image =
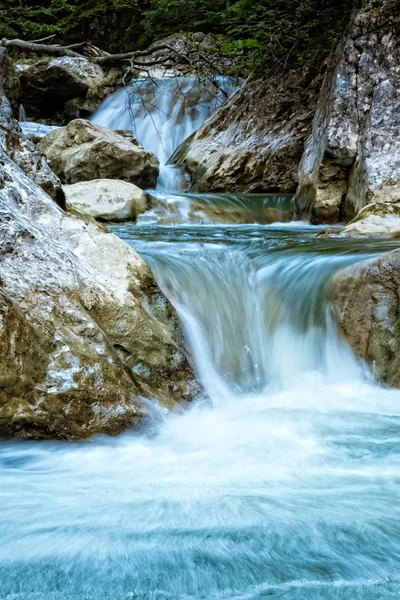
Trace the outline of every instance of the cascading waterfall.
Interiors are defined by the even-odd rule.
[[[163,415],[158,409],[157,420],[147,434],[129,433],[115,440],[104,438],[76,445],[45,443],[3,443],[0,461],[2,511],[0,517],[0,598],[19,600],[251,600],[274,598],[293,600],[341,600],[397,598],[400,592],[398,526],[400,519],[399,442],[400,392],[379,387],[357,362],[338,335],[328,309],[329,278],[337,269],[395,246],[395,241],[374,245],[363,242],[314,239],[315,230],[299,224],[277,226],[139,227],[121,224],[113,230],[146,257],[158,281],[181,315],[206,395],[182,415]]]
[[[338,333],[329,308],[330,278],[338,269],[398,246],[398,241],[323,240],[314,237],[318,229],[302,222],[265,225],[265,210],[291,211],[291,198],[243,197],[227,193],[218,197],[162,193],[157,196],[165,205],[160,214],[156,209],[143,220],[141,228],[131,224],[112,226],[113,231],[133,247],[148,261],[161,288],[179,312],[205,393],[180,415],[167,413],[147,399],[155,414],[147,432],[128,432],[117,439],[101,438],[79,443],[0,442],[0,600],[264,600],[383,600],[400,597],[400,498],[399,453],[400,392],[379,386],[365,367],[358,363]],[[139,140],[166,162],[175,147],[205,116],[198,96],[183,109],[171,93],[175,80],[160,82],[156,90],[144,80],[140,102],[133,101],[134,124]],[[130,90],[122,90],[107,100],[94,120],[117,129],[131,127],[127,102]],[[239,209],[237,225],[223,225],[221,213]],[[167,227],[175,204],[179,204],[180,224]],[[165,186],[168,179],[165,169],[160,182]],[[180,83],[188,92],[192,80]],[[165,112],[151,110],[154,103]],[[218,210],[221,222],[215,225]]]
[[[218,87],[208,80],[202,81],[193,77],[175,77],[177,78],[153,79],[147,78],[137,79],[131,84],[119,90],[106,99],[91,119],[94,123],[115,129],[132,130],[134,135],[143,146],[155,154],[160,162],[160,172],[158,187],[169,191],[181,189],[180,172],[173,166],[166,163],[181,143],[190,135],[231,95],[238,89],[240,81],[234,78],[222,77],[215,78]]]

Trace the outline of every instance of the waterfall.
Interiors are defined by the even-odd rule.
[[[294,207],[290,196],[225,194],[209,195],[179,193],[179,175],[167,162],[174,150],[224,100],[191,78],[172,80],[138,80],[107,99],[93,118],[94,122],[117,129],[132,128],[139,141],[161,159],[160,189],[151,195],[156,202],[137,224],[111,225],[110,229],[129,244],[148,262],[161,289],[179,314],[204,393],[189,405],[169,412],[150,398],[142,399],[152,416],[145,432],[128,431],[118,438],[99,437],[81,443],[0,441],[0,598],[12,600],[257,600],[374,600],[400,597],[399,559],[400,555],[400,392],[378,385],[370,371],[357,361],[336,328],[329,306],[330,279],[338,269],[397,247],[399,240],[343,240],[315,238],[319,228],[300,222],[287,223]],[[230,94],[236,87],[230,80],[220,80]]]
[[[361,369],[350,349],[340,337],[330,312],[327,298],[330,276],[341,268],[360,260],[360,247],[356,253],[346,252],[331,255],[335,242],[309,241],[299,245],[288,240],[287,232],[297,231],[294,225],[268,230],[268,244],[253,240],[254,232],[259,236],[260,231],[234,226],[223,234],[219,228],[209,229],[201,245],[194,244],[190,233],[177,233],[178,241],[173,244],[168,231],[166,243],[148,243],[146,235],[127,227],[127,237],[122,226],[115,229],[138,250],[150,265],[159,284],[176,308],[183,322],[202,382],[209,397],[217,404],[223,399],[230,401],[233,395],[261,394],[271,386],[289,387],[300,378],[312,375],[322,381],[334,383],[338,380],[362,380]],[[235,236],[229,243],[224,237]],[[368,254],[361,253],[361,258],[368,258]],[[129,237],[133,233],[134,241],[130,242]],[[195,239],[198,232],[193,226]]]
[[[91,118],[94,123],[117,130],[130,129],[141,144],[156,155],[160,162],[160,175],[158,183],[159,188],[170,190],[181,189],[180,175],[178,169],[168,164],[168,160],[180,144],[200,126],[228,97],[238,89],[240,81],[234,78],[220,77],[216,78],[220,90],[207,80],[202,81],[192,77],[178,77],[176,78],[154,79],[147,78],[134,80],[131,84],[119,90],[107,98]]]
[[[396,241],[375,242],[314,239],[315,229],[293,224],[279,227],[242,226],[138,227],[125,224],[112,228],[148,260],[160,285],[179,311],[207,395],[181,414],[167,414],[158,408],[157,421],[142,435],[131,431],[116,439],[104,437],[80,443],[0,442],[1,511],[0,522],[0,597],[15,600],[242,600],[354,600],[399,598],[399,563],[400,483],[399,479],[400,391],[385,389],[368,378],[338,335],[330,316],[328,301],[330,275],[337,269],[394,246]]]

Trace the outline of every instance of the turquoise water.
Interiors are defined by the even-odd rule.
[[[314,239],[317,229],[301,224],[274,226],[261,225],[161,227],[115,226],[114,231],[139,251],[150,264],[159,283],[180,314],[206,392],[182,415],[168,415],[154,403],[152,422],[146,432],[128,432],[117,439],[99,438],[77,444],[9,441],[0,444],[0,599],[15,600],[255,600],[267,599],[302,600],[372,600],[400,598],[400,392],[378,386],[365,366],[358,364],[338,334],[329,310],[329,278],[337,269],[395,247],[395,242]]]

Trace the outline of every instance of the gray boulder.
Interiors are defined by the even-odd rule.
[[[67,125],[51,132],[40,141],[39,147],[45,154],[53,171],[58,175],[63,183],[69,184],[96,179],[120,179],[133,183],[142,188],[155,188],[159,170],[159,160],[150,152],[144,149],[132,136],[130,131],[118,132],[81,119],[76,119]]]

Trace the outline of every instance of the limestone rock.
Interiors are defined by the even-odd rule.
[[[327,73],[314,119],[313,131],[306,146],[300,169],[300,183],[297,195],[300,211],[309,216],[314,223],[329,222],[352,219],[362,207],[371,202],[386,200],[395,190],[400,191],[400,103],[399,84],[400,44],[393,25],[393,20],[398,14],[398,0],[387,0],[378,11],[371,2],[365,0],[350,25],[348,33],[333,58],[331,67]],[[326,205],[331,206],[327,221]]]
[[[131,131],[117,132],[81,119],[77,119],[69,123],[66,127],[62,127],[50,133],[39,142],[39,147],[46,155],[52,169],[60,178],[63,183],[69,184],[96,179],[121,179],[135,184],[142,188],[148,188],[155,187],[158,175],[159,165],[157,158],[150,152],[144,149],[139,144],[132,136]]]
[[[348,237],[352,238],[369,237],[394,238],[400,237],[400,202],[375,202],[365,206],[351,222],[342,229],[329,233],[330,237]]]
[[[55,199],[60,185],[60,181],[50,169],[42,152],[29,140],[25,138],[13,117],[13,113],[10,105],[5,96],[0,96],[0,151],[8,155],[24,172],[29,177],[50,195]],[[9,63],[5,56],[6,52],[5,48],[0,48],[0,95],[1,93],[1,84],[5,85],[6,77],[4,70],[9,69]],[[0,188],[2,183],[0,178]]]
[[[0,191],[0,254],[3,300],[2,307],[3,315],[9,325],[1,330],[0,346],[6,347],[14,339],[13,354],[3,352],[0,357],[1,372],[6,374],[0,389],[0,434],[40,437],[85,437],[97,432],[118,433],[139,420],[141,412],[140,396],[157,398],[169,408],[182,399],[190,400],[197,389],[194,377],[185,355],[182,332],[175,313],[156,285],[149,269],[135,251],[114,235],[103,231],[90,221],[86,223],[77,217],[66,215],[8,159],[4,158],[2,170],[5,185]],[[13,364],[17,364],[27,388],[21,391],[21,380],[12,381]],[[18,345],[17,332],[26,348]],[[29,347],[33,351],[26,357]]]
[[[199,387],[186,356],[182,330],[175,311],[159,290],[149,268],[134,250],[111,233],[107,233],[89,217],[83,220],[77,216],[65,214],[42,189],[10,159],[9,136],[21,137],[6,99],[1,96],[0,115],[3,126],[0,130],[0,261],[1,282],[0,299],[0,436],[65,439],[86,437],[96,433],[118,434],[128,427],[141,424],[146,412],[142,398],[154,398],[170,409],[198,393]]]
[[[206,121],[200,129],[183,143],[172,159],[190,179],[191,189],[203,192],[229,191],[234,192],[256,192],[261,191],[295,193],[298,181],[298,168],[302,155],[305,141],[310,134],[313,114],[317,101],[322,75],[318,74],[308,85],[302,85],[301,78],[305,76],[297,71],[288,74],[284,81],[281,76],[262,81],[249,81]]]
[[[400,387],[400,316],[399,307],[400,285],[400,251],[396,250],[377,258],[361,262],[341,271],[334,276],[332,283],[332,306],[343,333],[358,358],[365,360],[380,381],[394,387]]]
[[[138,214],[141,214],[147,210],[148,204],[147,194],[144,191],[133,184],[123,181],[107,179],[100,179],[87,182],[82,182],[63,187],[64,192],[66,197],[67,205],[75,209],[96,219],[108,221],[114,221],[135,220]]]

